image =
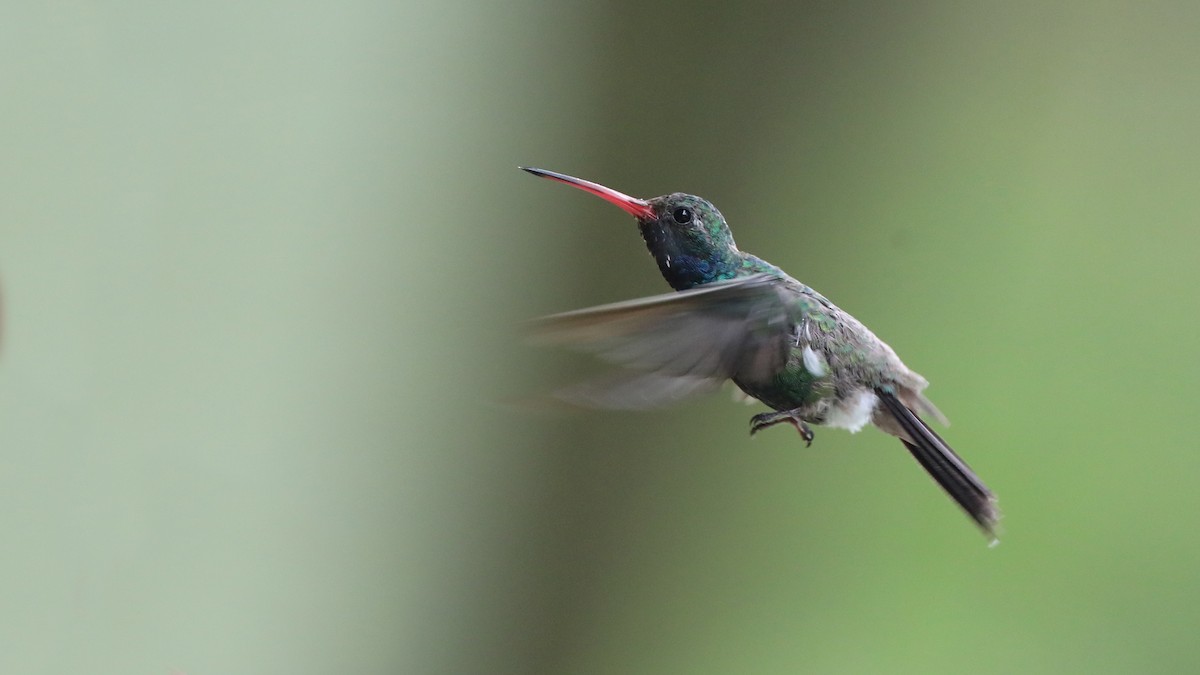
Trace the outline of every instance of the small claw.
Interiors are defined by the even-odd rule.
[[[795,421],[796,427],[801,437],[805,442],[807,447],[811,447],[813,441],[815,437],[815,435],[811,428],[803,421]]]

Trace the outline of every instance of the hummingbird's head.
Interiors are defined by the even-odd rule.
[[[521,167],[529,173],[561,182],[586,191],[614,204],[637,218],[640,231],[647,246],[668,283],[678,291],[715,280],[732,278],[740,267],[741,257],[724,217],[711,203],[699,197],[682,193],[675,193],[647,200],[632,197],[598,184],[551,171]]]
[[[675,193],[648,200],[653,213],[652,217],[639,219],[639,228],[647,247],[657,262],[663,275],[672,286],[678,290],[720,279],[733,278],[740,260],[740,255],[726,221],[718,209],[705,199],[684,193]]]

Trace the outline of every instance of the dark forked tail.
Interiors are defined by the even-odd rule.
[[[900,438],[910,452],[939,485],[943,488],[992,539],[996,538],[995,529],[999,516],[995,497],[960,457],[914,413],[892,393],[877,389],[877,395],[884,408],[897,422],[907,439]]]

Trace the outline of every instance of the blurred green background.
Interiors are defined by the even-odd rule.
[[[270,2],[6,3],[0,10],[0,269],[6,310],[0,377],[0,673],[928,673],[1195,672],[1200,666],[1200,500],[1195,403],[1200,325],[1200,5],[1193,3],[703,3]],[[531,413],[509,403],[572,378],[580,362],[522,344],[519,322],[540,314],[665,291],[629,217],[598,200],[517,172],[518,163],[565,171],[644,197],[681,190],[708,196],[726,213],[743,249],[765,256],[852,311],[934,383],[928,392],[955,423],[945,434],[1002,497],[1005,541],[992,550],[892,438],[821,430],[811,450],[783,428],[748,438],[749,409],[718,395],[656,414]]]

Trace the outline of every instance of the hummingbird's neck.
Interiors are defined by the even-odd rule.
[[[738,249],[722,216],[708,202],[686,195],[672,195],[657,200],[676,199],[677,208],[688,222],[682,222],[673,210],[655,220],[639,220],[639,228],[647,248],[655,260],[663,277],[675,290],[680,291],[704,284],[760,273],[782,273],[778,268]]]
[[[672,288],[679,291],[715,281],[733,278],[739,266],[727,258],[704,258],[683,254],[674,254],[667,252],[652,252],[662,275]]]
[[[726,255],[701,257],[684,254],[650,250],[663,277],[674,290],[681,291],[708,283],[756,274],[784,274],[779,268],[757,257],[734,249]]]

